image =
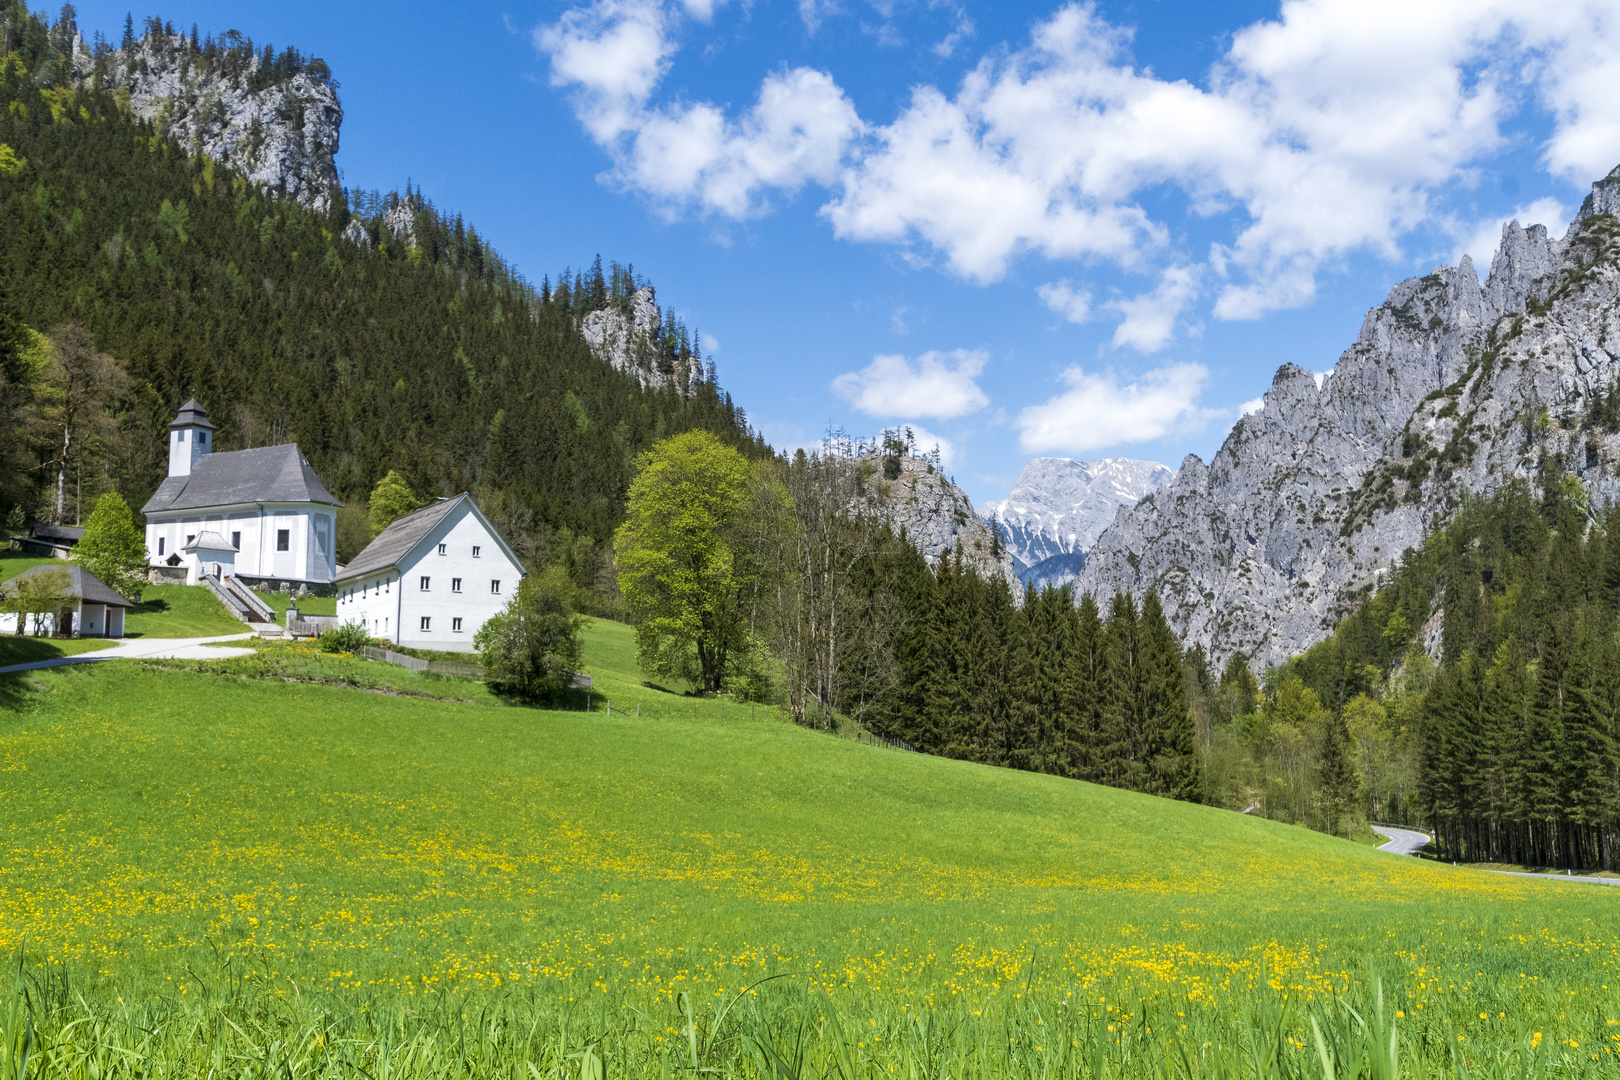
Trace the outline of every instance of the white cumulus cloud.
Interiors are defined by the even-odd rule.
[[[1173,339],[1176,322],[1183,310],[1197,294],[1199,273],[1196,267],[1172,266],[1162,272],[1159,283],[1153,290],[1130,299],[1111,302],[1109,306],[1124,316],[1113,337],[1115,347],[1128,345],[1144,353],[1152,353],[1165,347]]]
[[[757,102],[734,109],[706,101],[652,100],[669,67],[682,19],[711,17],[720,0],[592,0],[534,34],[585,128],[612,157],[618,182],[653,197],[667,211],[749,218],[767,210],[771,195],[816,183],[831,194],[821,212],[838,238],[902,246],[909,257],[977,282],[996,281],[1020,257],[1104,261],[1134,272],[1195,271],[1154,208],[1233,217],[1233,237],[1209,248],[1203,283],[1216,318],[1243,319],[1311,302],[1320,268],[1358,251],[1397,261],[1414,229],[1450,226],[1436,196],[1469,179],[1475,165],[1504,149],[1526,110],[1544,110],[1552,125],[1539,150],[1549,174],[1575,183],[1597,178],[1620,160],[1620,116],[1612,92],[1620,82],[1620,13],[1613,0],[1283,0],[1276,16],[1241,28],[1201,81],[1164,79],[1133,61],[1130,30],[1107,22],[1090,3],[1066,3],[1035,24],[1025,43],[993,46],[955,86],[919,84],[889,118],[862,118],[831,73],[784,67],[763,76]],[[1174,335],[1173,294],[1158,291],[1118,306],[1124,318],[1115,343],[1152,350]],[[828,0],[799,0],[809,31],[835,6]],[[971,24],[964,21],[948,49],[960,52]]]
[[[989,357],[985,351],[957,349],[948,353],[932,351],[921,354],[914,363],[901,355],[879,355],[864,369],[839,375],[832,382],[833,391],[863,413],[876,417],[922,417],[948,419],[978,411],[990,401],[975,381]]]
[[[1250,415],[1261,411],[1264,407],[1264,399],[1263,396],[1241,403],[1238,408],[1239,417]]]
[[[1089,290],[1072,286],[1067,278],[1057,282],[1042,284],[1036,288],[1037,294],[1049,309],[1073,323],[1085,323],[1090,318],[1092,296]]]
[[[1150,441],[1205,421],[1209,414],[1199,406],[1199,399],[1208,377],[1207,369],[1197,363],[1182,363],[1146,371],[1132,381],[1121,383],[1114,373],[1089,374],[1076,365],[1062,373],[1069,390],[1041,404],[1024,408],[1016,420],[1022,449],[1029,453],[1084,453],[1103,448]]]

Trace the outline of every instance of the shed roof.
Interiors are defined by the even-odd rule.
[[[262,502],[314,502],[336,507],[342,505],[326,489],[295,443],[231,452],[205,454],[197,459],[189,476],[173,476],[166,478],[142,509],[143,514]]]
[[[43,565],[30,568],[0,586],[0,595],[7,595],[14,589],[16,581],[61,570],[68,575],[68,584],[62,595],[62,599],[72,599],[87,603],[101,604],[132,609],[135,605],[80,565],[69,563],[64,565]]]

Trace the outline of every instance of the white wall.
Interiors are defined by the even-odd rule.
[[[312,507],[308,504],[254,505],[206,513],[156,514],[147,518],[146,541],[150,566],[168,565],[169,556],[179,554],[183,566],[188,558],[181,549],[189,539],[204,531],[218,532],[229,542],[234,532],[241,532],[240,547],[235,559],[235,573],[257,577],[275,577],[314,582],[331,582],[335,576],[335,511],[328,507]],[[276,551],[277,532],[283,528],[289,531],[289,551]]]
[[[406,558],[398,568],[351,585],[346,582],[338,598],[337,611],[340,622],[362,621],[373,636],[386,638],[402,645],[445,651],[473,651],[473,637],[487,619],[505,608],[523,575],[522,567],[511,559],[465,503],[446,517]],[[491,592],[491,581],[501,582],[500,593]],[[421,577],[429,578],[429,589],[421,589]],[[462,581],[459,593],[451,588],[458,577]],[[424,616],[429,620],[428,630],[420,626]],[[477,558],[471,553],[475,545],[481,550]]]

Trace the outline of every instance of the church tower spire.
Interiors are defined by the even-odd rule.
[[[214,425],[207,419],[207,411],[192,397],[181,407],[175,419],[169,426],[171,433],[169,437],[169,477],[190,476],[198,459],[212,449]]]

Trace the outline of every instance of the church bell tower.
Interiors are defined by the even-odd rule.
[[[169,477],[189,476],[198,459],[209,452],[212,446],[214,426],[207,418],[207,412],[193,397],[181,407],[175,419],[169,426]]]

